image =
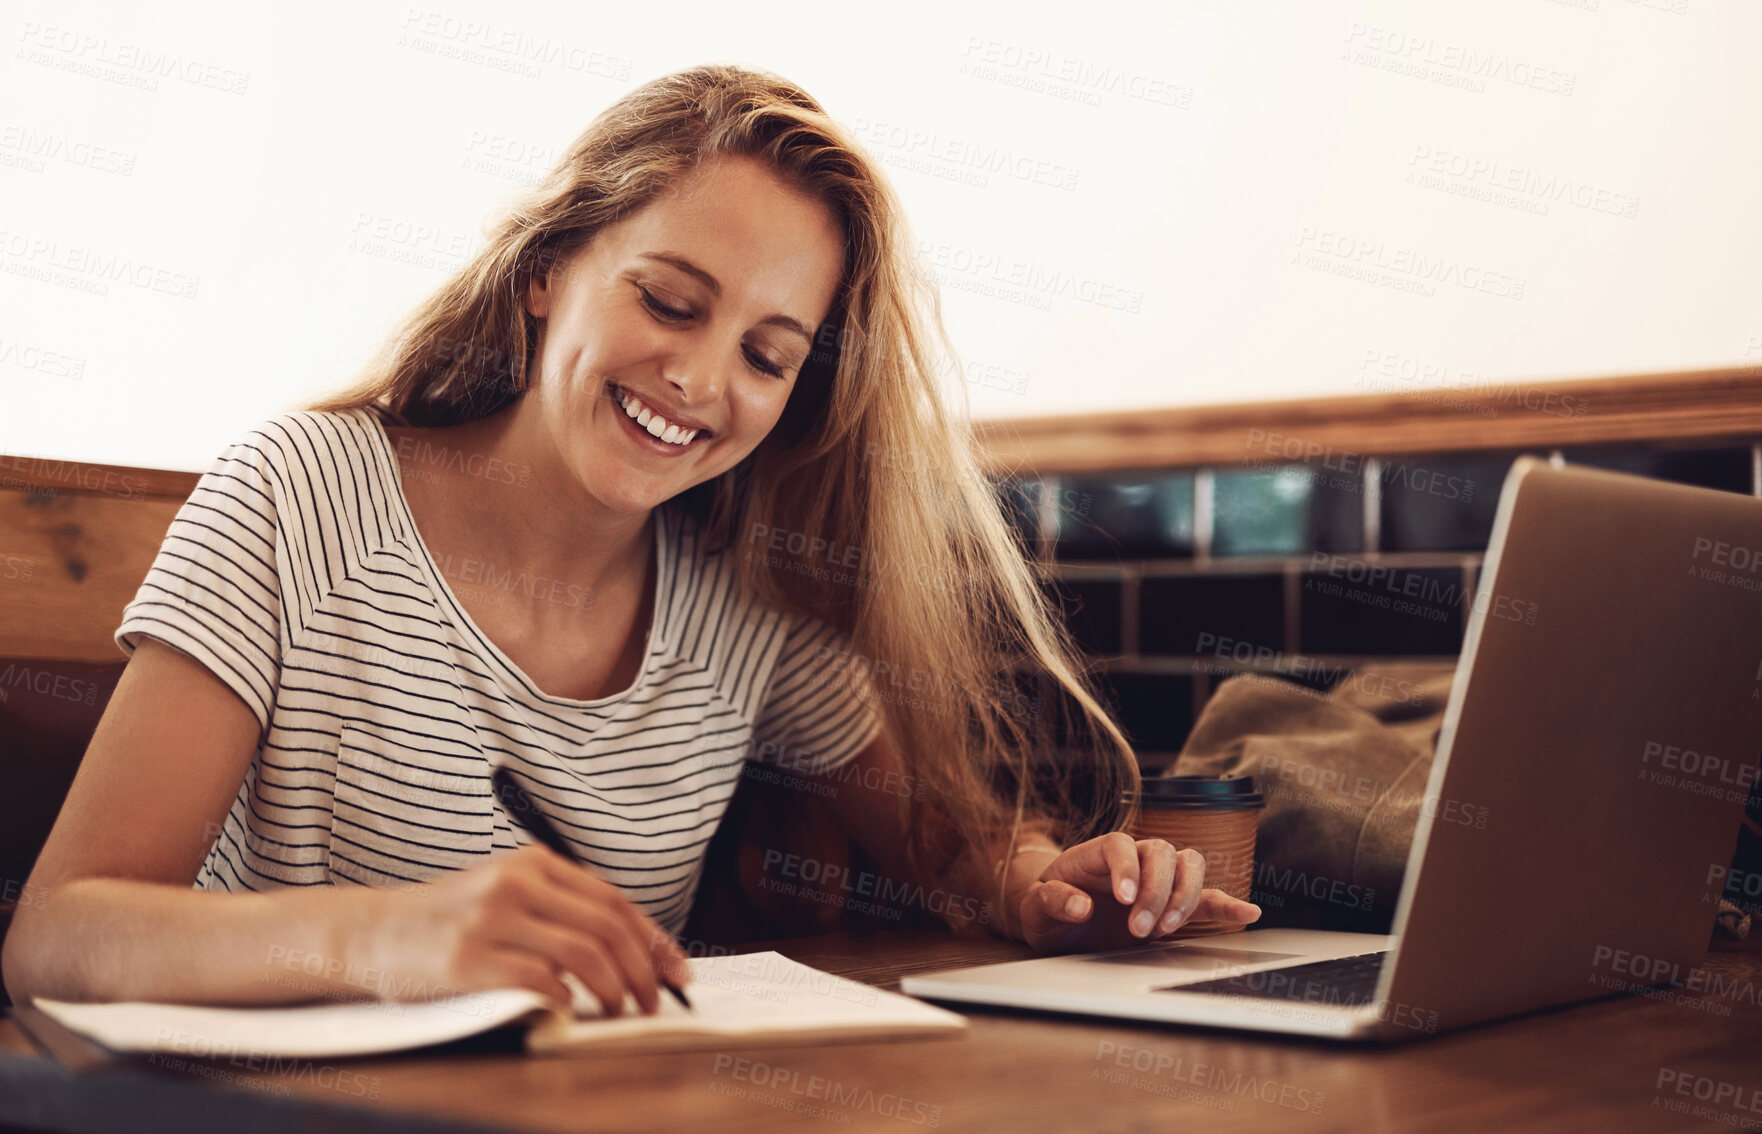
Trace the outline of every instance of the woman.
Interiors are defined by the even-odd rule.
[[[966,446],[940,403],[920,311],[947,343],[934,291],[918,273],[896,199],[853,140],[801,90],[768,74],[706,65],[644,85],[601,114],[466,267],[424,304],[352,391],[262,424],[225,452],[183,507],[116,637],[133,654],[34,874],[3,959],[13,997],[276,1002],[330,995],[406,997],[511,985],[567,996],[560,974],[574,973],[610,1012],[658,1009],[657,978],[689,979],[677,943],[709,841],[743,768],[766,763],[828,787],[827,807],[888,872],[996,903],[1003,931],[1045,951],[1105,947],[1164,935],[1191,918],[1252,921],[1256,907],[1203,888],[1200,856],[1122,833],[1138,772],[1129,745],[1094,697]],[[492,765],[507,765],[587,866],[523,842],[487,785]],[[1055,751],[1006,676],[1019,664],[1046,675],[1062,693],[1079,752]],[[974,930],[974,902],[940,903],[954,929]]]

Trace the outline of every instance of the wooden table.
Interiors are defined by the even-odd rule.
[[[902,1131],[915,1128],[1021,1134],[1114,1131],[1627,1131],[1762,1128],[1762,950],[1710,951],[1699,991],[1679,989],[1609,999],[1386,1049],[987,1009],[969,1009],[970,1031],[963,1038],[661,1055],[531,1057],[484,1050],[311,1064],[273,1074],[225,1064],[175,1067],[128,1061],[73,1072],[41,1053],[13,1019],[0,1020],[0,1124],[67,1131],[485,1131]],[[837,934],[757,944],[834,973],[893,990],[905,974],[1033,955],[1026,947],[1001,940],[962,941],[935,930],[900,930],[861,935]]]

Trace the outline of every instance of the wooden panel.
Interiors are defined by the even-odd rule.
[[[97,464],[28,457],[0,455],[0,489],[51,489],[62,492],[99,494],[129,499],[174,498],[180,502],[188,496],[199,479],[199,474],[181,471]]]
[[[102,492],[34,491],[0,490],[0,656],[113,661],[124,656],[111,638],[158,550],[183,497],[111,495]]]
[[[1578,381],[1485,383],[1460,390],[1441,387],[1390,394],[1041,417],[976,423],[976,433],[986,466],[993,474],[1083,472],[1285,459],[1314,460],[1449,450],[1555,447],[1608,442],[1751,440],[1762,435],[1762,366]],[[1407,385],[1396,377],[1382,384]]]

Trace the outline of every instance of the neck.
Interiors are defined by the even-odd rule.
[[[467,531],[484,556],[553,579],[564,580],[599,591],[643,570],[647,560],[652,510],[636,513],[615,511],[587,492],[563,459],[552,437],[540,426],[535,399],[523,397],[493,415],[459,425],[427,430],[428,451],[417,447],[417,469],[425,455],[444,464],[427,483],[447,483],[453,523]]]

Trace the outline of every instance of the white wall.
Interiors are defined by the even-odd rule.
[[[1074,28],[1070,4],[971,7],[918,0],[861,18],[829,5],[644,4],[317,2],[291,6],[24,2],[0,16],[0,452],[200,470],[241,429],[350,375],[403,309],[436,288],[520,179],[535,176],[597,111],[646,78],[708,59],[762,65],[800,82],[861,135],[896,180],[926,253],[941,266],[948,325],[971,371],[949,374],[977,417],[1251,400],[1508,379],[1534,381],[1762,361],[1762,220],[1762,6],[1749,0],[1143,1],[1093,7],[1094,20]]]

